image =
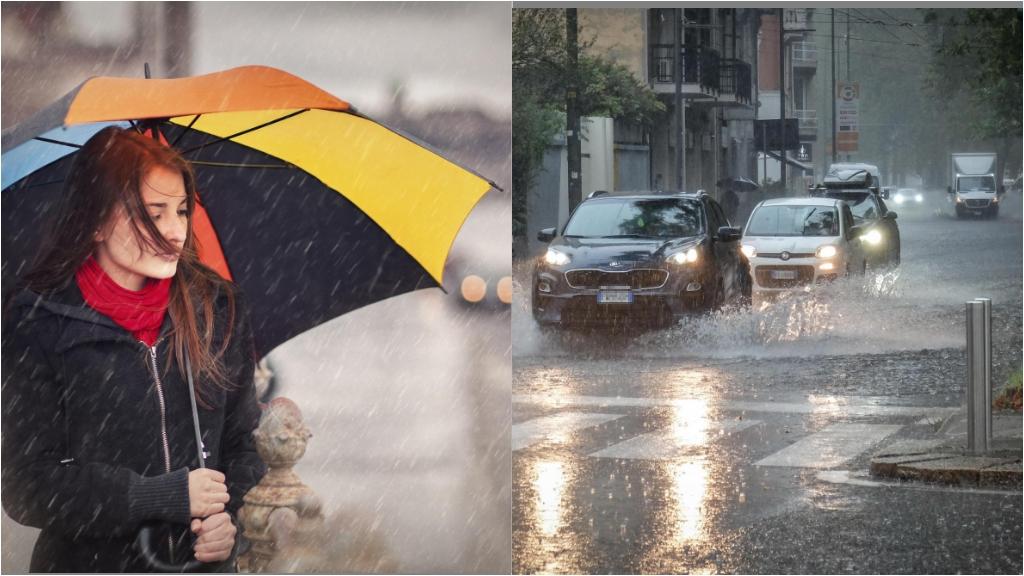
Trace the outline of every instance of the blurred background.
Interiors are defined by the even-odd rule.
[[[155,78],[199,75],[251,63],[282,68],[348,101],[364,113],[426,141],[453,160],[498,184],[504,191],[491,189],[471,214],[455,242],[445,272],[445,290],[427,289],[396,297],[331,321],[282,345],[266,358],[273,375],[266,397],[287,396],[297,403],[314,435],[296,473],[323,498],[338,547],[364,547],[391,571],[422,573],[511,572],[510,418],[511,180],[511,7],[509,3],[360,4],[356,3],[4,2],[2,6],[2,129],[22,122],[93,75],[141,77],[148,62]],[[36,531],[14,523],[2,516],[2,572],[26,572]]]

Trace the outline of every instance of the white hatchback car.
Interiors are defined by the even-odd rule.
[[[754,291],[762,294],[782,291],[828,281],[854,273],[863,273],[866,269],[866,258],[850,207],[843,200],[826,198],[777,198],[763,201],[754,208],[744,229],[741,249],[749,259]]]

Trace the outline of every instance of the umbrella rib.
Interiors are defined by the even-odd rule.
[[[184,136],[193,126],[202,115],[201,113],[194,116],[194,117],[182,132],[178,136],[171,145],[173,149],[178,143]]]
[[[43,137],[38,136],[33,139],[43,142],[55,144],[80,149],[82,145]]]
[[[191,164],[198,165],[216,167],[252,168],[267,169],[290,169],[296,166],[289,164],[257,164],[239,163],[221,162],[197,161],[190,161]]]
[[[231,140],[237,137],[263,128],[288,119],[308,111],[310,109],[302,109],[271,121],[247,129],[228,136],[222,137],[215,140],[192,148],[181,153],[184,156],[205,148],[219,143],[225,141]]]

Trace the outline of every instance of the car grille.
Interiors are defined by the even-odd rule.
[[[755,269],[755,274],[759,285],[766,288],[787,288],[799,286],[811,283],[814,278],[814,266],[795,266],[773,265],[771,266],[757,266]],[[772,271],[796,271],[796,279],[778,279],[772,278]]]
[[[985,199],[966,199],[965,202],[967,207],[972,208],[984,208],[989,206],[991,200]]]
[[[781,259],[781,253],[764,253],[758,252],[755,256],[762,258]],[[806,258],[813,257],[815,253],[789,253],[789,259],[798,258]]]
[[[616,272],[591,269],[580,269],[565,272],[566,280],[571,287],[581,289],[595,289],[605,287],[628,287],[632,289],[658,288],[666,284],[668,277],[668,271],[659,269],[636,269],[628,271]]]
[[[664,325],[672,320],[672,311],[663,297],[639,297],[630,305],[606,304],[597,304],[592,297],[576,297],[562,310],[561,321],[569,326],[582,327],[608,327],[651,326]]]

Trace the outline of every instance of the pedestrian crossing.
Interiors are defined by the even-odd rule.
[[[652,461],[670,461],[701,453],[708,445],[758,430],[770,437],[772,433],[765,420],[746,418],[746,412],[785,413],[816,416],[834,416],[838,419],[869,416],[890,416],[943,418],[956,408],[889,406],[843,401],[796,403],[723,402],[717,405],[715,411],[693,409],[704,401],[643,398],[609,398],[577,396],[553,403],[550,398],[545,399],[546,404],[568,409],[668,406],[679,409],[681,417],[672,419],[656,430],[643,432],[586,454],[586,458]],[[903,424],[850,422],[831,422],[755,461],[752,465],[767,468],[795,468],[832,469],[857,458],[900,430]],[[576,434],[598,434],[597,427],[629,415],[628,413],[565,411],[514,424],[512,428],[513,451],[519,451],[550,441],[562,442]],[[514,402],[531,402],[530,396],[516,396]],[[706,418],[705,414],[714,414],[716,419]]]
[[[869,449],[900,429],[901,425],[868,424],[858,423],[836,423],[754,463],[758,466],[814,468],[824,469],[836,467],[854,458]]]
[[[578,430],[589,428],[623,417],[623,414],[612,414],[564,412],[555,415],[538,418],[513,426],[512,433],[512,447],[513,451],[526,448],[561,435],[568,435]]]
[[[699,448],[702,444],[690,439],[681,439],[676,430],[669,429],[640,435],[593,453],[588,457],[640,460],[671,460],[689,455]],[[705,438],[711,439],[738,432],[762,423],[754,420],[740,421],[733,421],[715,423],[707,428]]]

